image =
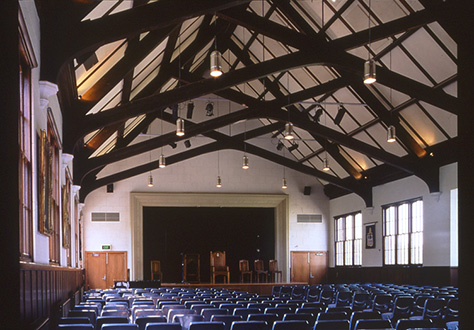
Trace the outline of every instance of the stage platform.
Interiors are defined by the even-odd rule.
[[[174,287],[189,288],[221,288],[238,291],[245,291],[250,293],[263,294],[271,294],[273,286],[282,286],[303,285],[307,285],[307,283],[299,282],[294,282],[290,283],[228,283],[214,283],[216,284],[206,283],[193,284],[187,283],[162,283],[160,287],[170,288]]]

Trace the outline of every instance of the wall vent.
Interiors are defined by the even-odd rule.
[[[322,215],[320,214],[297,214],[297,223],[322,223]]]
[[[120,213],[116,212],[92,212],[91,215],[91,221],[96,222],[119,222],[120,220]]]

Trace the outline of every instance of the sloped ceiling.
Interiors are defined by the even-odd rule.
[[[439,190],[439,166],[456,161],[457,121],[457,48],[453,26],[447,17],[456,17],[452,1],[406,0],[270,0],[266,1],[222,0],[106,0],[36,0],[40,15],[42,48],[41,79],[57,83],[64,121],[64,152],[74,153],[74,182],[81,186],[81,200],[98,187],[157,169],[157,159],[112,173],[104,170],[109,165],[155,150],[162,150],[168,166],[177,166],[195,156],[224,149],[241,150],[315,177],[324,185],[326,194],[331,198],[353,192],[362,197],[368,206],[372,205],[372,186],[413,174],[424,180],[432,193]],[[210,77],[210,53],[215,50],[221,51],[224,74],[217,78]],[[376,61],[377,82],[371,85],[363,84],[364,62],[370,57]],[[177,115],[185,120],[185,136],[179,137],[175,133]],[[284,129],[287,122],[294,124],[294,140],[284,140]],[[396,130],[397,142],[387,143],[387,128],[392,125]],[[195,106],[192,116],[187,116],[190,102]],[[206,109],[209,103],[215,108],[211,117]],[[325,158],[331,170],[322,171]],[[192,141],[190,149],[183,146],[184,140]]]

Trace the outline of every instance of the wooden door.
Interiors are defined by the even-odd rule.
[[[328,270],[327,259],[327,253],[324,251],[311,251],[310,254],[310,267],[309,284],[311,285],[323,283],[327,282],[327,274]]]
[[[310,285],[322,283],[326,281],[327,271],[327,253],[324,251],[291,251],[291,273],[290,282],[301,282],[310,284]]]
[[[114,281],[127,281],[127,252],[125,251],[121,252],[117,252],[106,252],[106,261],[107,269],[106,284],[108,288],[114,287]]]
[[[309,283],[309,259],[308,252],[300,251],[291,251],[291,273],[290,282],[302,282]]]
[[[113,287],[115,281],[127,281],[127,251],[122,251],[104,252],[100,251],[96,252],[89,251],[85,253],[86,257],[86,266],[85,270],[86,274],[86,287],[92,289],[104,289]]]
[[[107,275],[106,262],[106,254],[102,252],[85,252],[86,260],[86,268],[85,266],[86,274],[86,288],[102,289],[107,289],[106,282]]]

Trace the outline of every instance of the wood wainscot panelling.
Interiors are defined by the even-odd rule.
[[[388,267],[353,267],[355,268],[343,267],[329,268],[329,274],[328,279],[329,283],[385,283],[404,284],[441,286],[446,285],[457,285],[457,268],[447,267],[413,267],[392,266]]]
[[[48,323],[54,323],[57,318],[62,315],[61,309],[75,303],[77,292],[83,290],[84,282],[84,273],[83,269],[67,268],[29,263],[20,263],[20,324],[18,325],[20,329],[37,329]]]

